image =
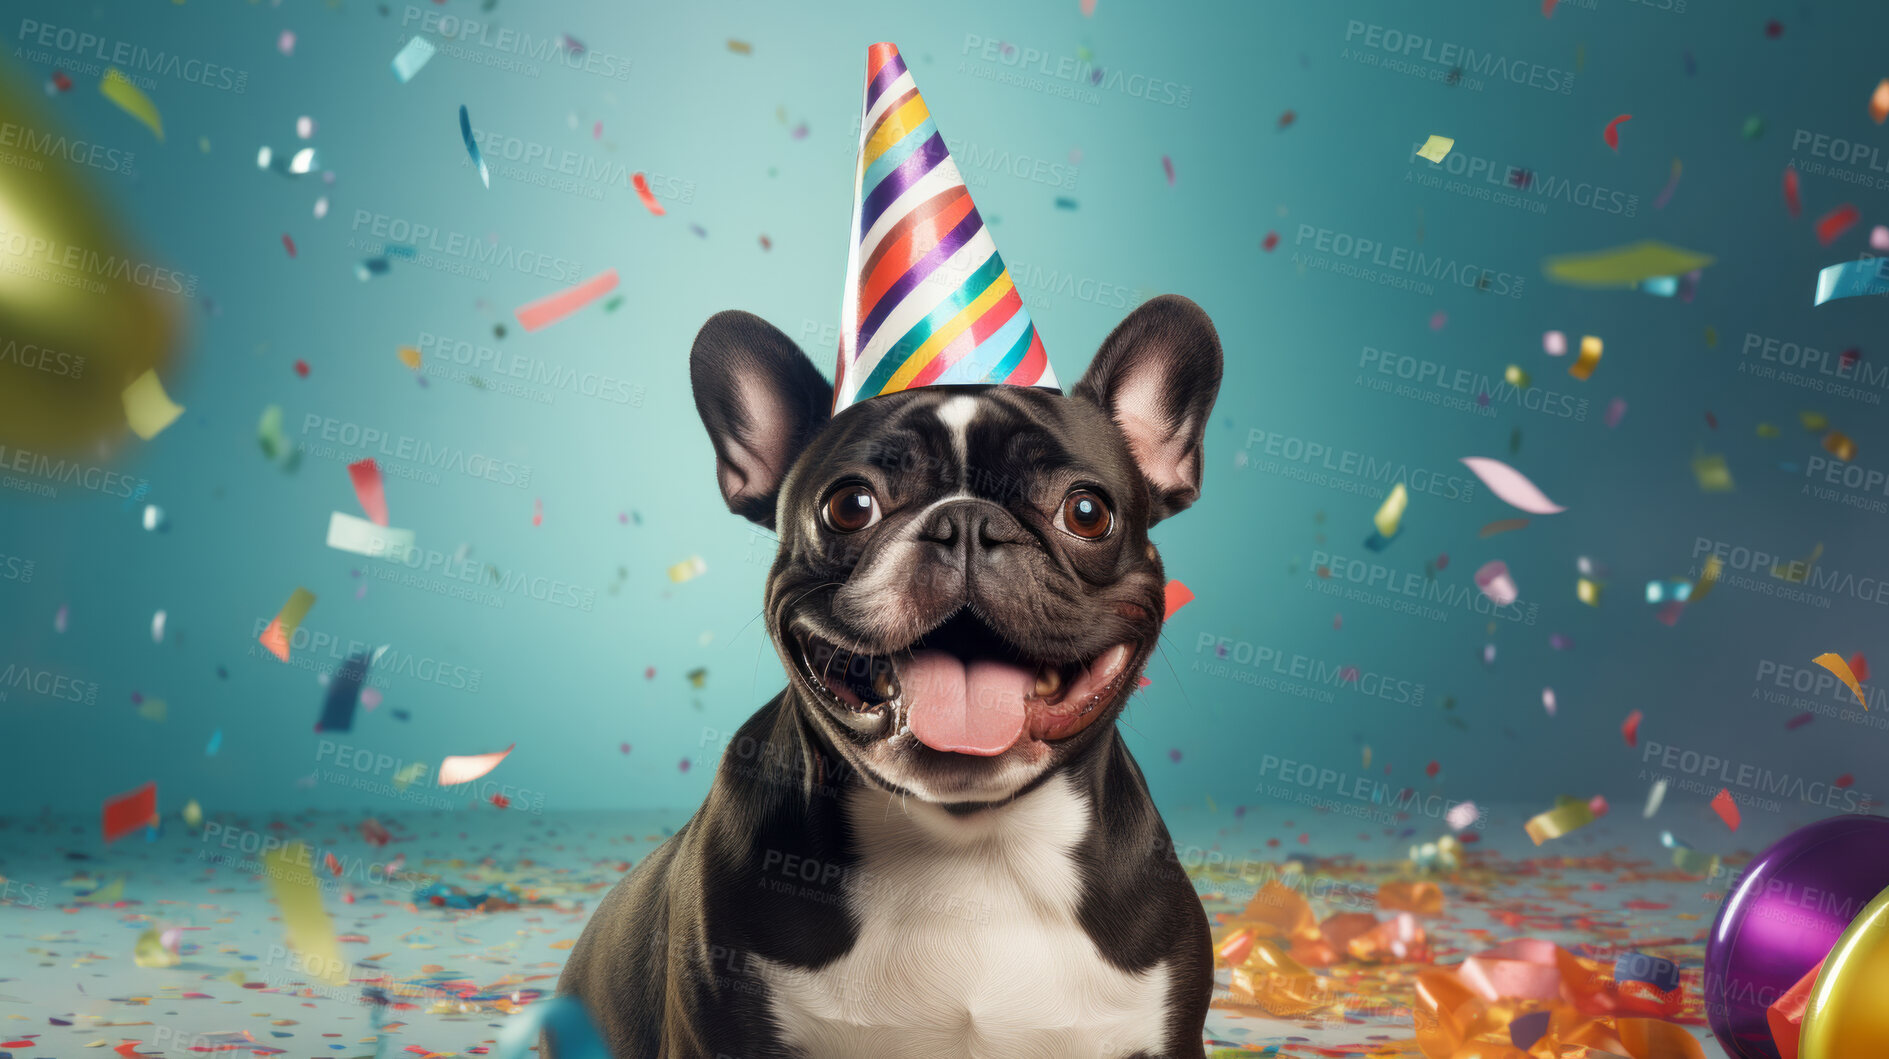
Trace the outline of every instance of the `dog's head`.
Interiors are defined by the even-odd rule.
[[[1165,296],[1142,305],[1113,331],[1070,396],[1019,386],[935,386],[873,397],[830,417],[831,387],[787,336],[751,313],[720,312],[703,327],[690,354],[694,396],[716,453],[719,484],[731,510],[779,532],[779,551],[766,585],[765,620],[793,684],[791,700],[850,766],[883,788],[960,808],[1001,801],[1096,743],[1135,689],[1164,619],[1164,575],[1147,529],[1191,504],[1200,492],[1203,436],[1222,374],[1219,340],[1206,314],[1186,298]]]

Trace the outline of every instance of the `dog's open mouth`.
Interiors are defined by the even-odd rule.
[[[888,711],[921,742],[936,750],[982,756],[1001,755],[1025,737],[1053,741],[1073,736],[1091,724],[1122,683],[1134,654],[1134,644],[1120,642],[1087,659],[1064,663],[1031,658],[974,614],[964,610],[899,652],[876,655],[853,652],[802,630],[797,637],[809,680],[830,695],[842,708],[859,712]]]

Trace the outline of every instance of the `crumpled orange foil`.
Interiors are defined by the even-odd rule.
[[[1615,1016],[1618,1006],[1611,979],[1599,967],[1550,942],[1538,939],[1515,939],[1471,958],[1451,969],[1437,968],[1419,972],[1413,1016],[1418,1046],[1428,1059],[1553,1059],[1573,1045],[1601,1054],[1644,1059],[1706,1059],[1701,1046],[1682,1026],[1660,1020]],[[1525,1050],[1515,1047],[1509,1026],[1517,1017],[1543,1010],[1551,1012],[1547,1030]]]

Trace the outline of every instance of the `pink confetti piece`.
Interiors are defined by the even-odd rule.
[[[1782,193],[1789,215],[1794,219],[1801,214],[1800,182],[1798,174],[1794,167],[1787,166],[1782,179]]]
[[[1172,162],[1169,156],[1163,154],[1162,163],[1168,185],[1172,187],[1175,183],[1175,170]]]
[[[602,134],[602,122],[599,120],[593,124],[593,140],[601,140]]]
[[[542,525],[543,517],[542,503],[541,498],[534,498],[534,513],[532,519],[532,525],[535,527]]]
[[[1609,429],[1617,427],[1625,415],[1627,408],[1627,403],[1623,398],[1615,397],[1610,402],[1605,415],[1605,424]]]
[[[383,701],[383,694],[380,689],[369,686],[361,689],[359,696],[359,702],[362,707],[370,711],[379,707]]]
[[[67,630],[69,614],[69,605],[62,604],[59,608],[55,615],[54,622],[54,628],[57,633],[63,634]]]
[[[1631,120],[1632,114],[1621,114],[1608,123],[1603,132],[1603,139],[1610,148],[1617,152],[1619,147],[1619,136],[1618,127],[1625,122]]]
[[[1479,818],[1480,811],[1473,801],[1463,801],[1449,808],[1446,812],[1445,816],[1447,824],[1455,831],[1460,831],[1470,826]]]
[[[1195,598],[1194,593],[1183,583],[1178,580],[1170,580],[1165,589],[1165,608],[1164,619],[1171,618],[1173,614]]]
[[[389,518],[384,492],[384,485],[378,466],[372,458],[367,458],[347,466],[358,501],[369,520],[380,526],[389,526]]]
[[[1597,794],[1588,802],[1590,811],[1597,817],[1606,815],[1611,807],[1604,795]]]
[[[1679,159],[1675,158],[1672,165],[1671,175],[1668,182],[1654,202],[1654,209],[1663,209],[1670,200],[1680,181],[1682,167]]]
[[[617,271],[612,268],[599,275],[572,287],[516,309],[515,316],[522,327],[528,332],[534,332],[561,321],[617,287],[619,281]]]
[[[1889,226],[1878,225],[1872,229],[1870,237],[1870,247],[1877,250],[1889,250]]]
[[[1567,351],[1566,333],[1559,331],[1546,331],[1543,336],[1543,350],[1547,355],[1559,357],[1565,355]]]
[[[1558,633],[1550,634],[1549,642],[1552,649],[1557,650],[1566,650],[1572,647],[1571,639],[1563,634]]]
[[[1497,648],[1492,642],[1484,646],[1482,656],[1485,666],[1492,666],[1496,660],[1497,654]]]
[[[489,773],[513,751],[515,743],[503,751],[476,755],[448,756],[443,759],[438,772],[438,783],[442,786],[451,786],[475,780]]]
[[[1639,729],[1643,720],[1643,714],[1641,710],[1635,709],[1628,714],[1621,727],[1621,733],[1626,746],[1633,748],[1637,746],[1637,738]]]
[[[297,118],[296,127],[298,138],[305,140],[312,138],[317,127],[315,121],[310,117],[305,115]]]
[[[1560,513],[1566,509],[1551,500],[1523,474],[1501,461],[1480,457],[1465,457],[1460,461],[1468,466],[1499,499],[1513,507],[1531,514],[1540,515]]]
[[[277,45],[278,51],[283,55],[289,57],[293,56],[298,37],[292,30],[282,30],[278,36]]]
[[[797,140],[804,140],[809,134],[809,126],[803,122],[797,125],[790,133],[790,138]]]
[[[1447,322],[1447,315],[1443,310],[1438,310],[1431,317],[1429,323],[1430,329],[1434,332],[1442,330]]]
[[[1177,748],[1172,748],[1168,753],[1170,760],[1175,763],[1179,763],[1183,759],[1183,754],[1181,750]]]
[[[666,211],[650,189],[647,179],[643,173],[637,172],[632,175],[632,185],[642,203],[651,214],[658,217],[666,215]]]
[[[1515,602],[1520,594],[1503,560],[1493,560],[1480,567],[1473,578],[1479,590],[1498,607],[1505,607]]]
[[[1557,715],[1557,697],[1552,687],[1544,687],[1542,691],[1542,705],[1548,716],[1553,717]]]
[[[1097,0],[1080,0],[1080,9],[1082,14],[1086,17],[1091,17],[1094,15]]]
[[[280,237],[288,256],[292,259],[297,256],[297,250],[294,242],[289,234],[285,233]]]
[[[680,760],[678,764],[678,770],[682,773],[686,773],[690,771],[692,764],[690,760],[685,758]]]

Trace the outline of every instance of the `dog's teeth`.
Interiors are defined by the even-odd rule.
[[[896,697],[899,687],[890,665],[882,665],[880,671],[874,679],[873,689],[880,698],[888,701]]]
[[[1036,676],[1034,687],[1034,691],[1037,697],[1047,699],[1054,695],[1062,688],[1063,678],[1059,668],[1051,665],[1044,665],[1039,670]]]

